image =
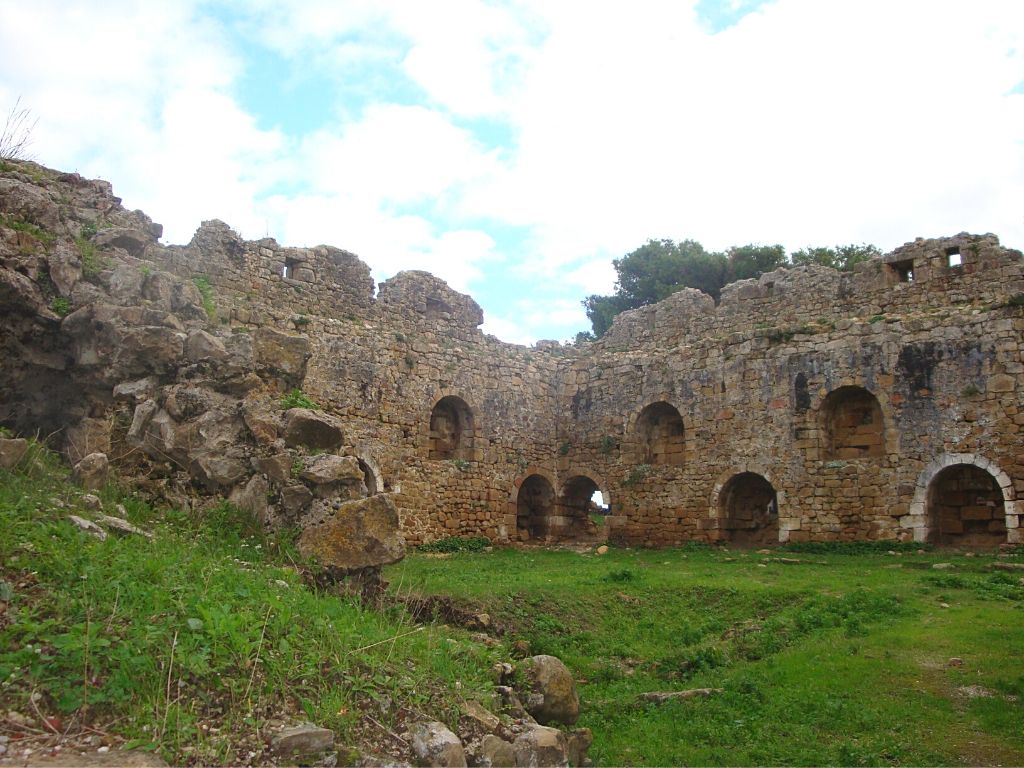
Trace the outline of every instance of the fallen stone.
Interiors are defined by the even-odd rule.
[[[600,545],[595,551],[597,555],[606,555],[610,548],[606,545]]]
[[[320,564],[347,573],[397,562],[405,556],[405,545],[399,529],[398,513],[390,494],[378,494],[372,497],[342,503],[332,516],[320,524],[307,527],[299,537],[298,546],[304,556],[315,557]]]
[[[106,484],[109,470],[109,462],[105,453],[91,453],[73,466],[73,478],[88,490],[96,490],[101,488]]]
[[[662,692],[649,692],[638,695],[638,699],[642,701],[659,704],[674,700],[685,700],[697,698],[706,698],[724,691],[720,688],[697,688],[680,691]]]
[[[415,724],[410,730],[410,744],[419,764],[423,766],[439,766],[445,768],[465,768],[467,762],[462,743],[443,723],[433,721]]]
[[[102,509],[102,502],[100,498],[93,494],[83,494],[79,500],[82,506],[87,509],[95,511]]]
[[[287,514],[292,515],[297,515],[307,508],[313,498],[312,492],[303,485],[295,485],[286,487],[281,490],[281,504]]]
[[[185,343],[185,353],[188,360],[194,362],[205,360],[221,360],[228,356],[227,350],[221,341],[204,330],[196,329],[189,334]]]
[[[283,484],[289,481],[291,475],[292,459],[287,453],[281,453],[270,457],[262,457],[254,459],[254,465],[257,470],[266,474],[271,481],[276,483]]]
[[[28,449],[28,440],[21,438],[0,438],[0,467],[6,469],[10,469],[14,467],[21,461]]]
[[[1024,570],[1024,563],[995,562],[990,567],[995,570],[1012,571],[1019,571]]]
[[[962,667],[964,663],[963,659],[958,657],[952,657],[947,661],[947,666],[952,667]]]
[[[936,563],[932,565],[932,569],[942,570],[951,569],[955,568],[954,564],[946,562],[941,563]]]
[[[551,655],[537,655],[525,660],[521,667],[527,689],[519,692],[526,697],[525,707],[540,724],[557,723],[569,725],[575,723],[579,715],[579,699],[574,680],[571,673],[561,660]]]
[[[105,541],[107,537],[106,531],[94,522],[75,515],[68,515],[68,520],[81,530],[97,538],[102,541]]]
[[[236,487],[229,496],[229,501],[261,523],[266,521],[268,514],[268,503],[267,498],[269,491],[269,484],[266,478],[261,475],[253,475],[244,486]]]
[[[294,408],[287,411],[285,418],[285,426],[284,437],[286,444],[290,446],[302,446],[316,450],[334,450],[343,443],[344,437],[341,423],[334,417],[304,408]]]
[[[469,730],[487,734],[496,733],[501,727],[501,722],[499,718],[476,701],[468,700],[463,705],[462,720]]]
[[[537,768],[549,766],[555,766],[560,767],[568,765],[568,750],[565,736],[560,730],[542,725],[530,725],[525,731],[516,738],[512,745],[515,758],[515,765],[524,768]]]
[[[246,473],[245,466],[239,461],[225,457],[201,457],[191,462],[189,469],[190,475],[204,485],[208,491],[215,492],[223,488],[232,487],[244,477]]]
[[[154,539],[154,534],[138,527],[121,518],[98,513],[96,520],[99,524],[116,533],[124,535],[138,535],[150,539]]]
[[[493,734],[485,734],[480,741],[473,744],[471,750],[472,764],[480,768],[514,768],[516,764],[515,753],[512,744]]]
[[[331,750],[334,746],[334,732],[329,729],[319,727],[308,723],[283,729],[271,737],[271,749],[276,755],[286,757],[307,757]]]
[[[331,454],[323,454],[318,456],[306,457],[303,462],[303,468],[299,475],[302,480],[318,485],[325,485],[335,483],[347,483],[362,482],[363,474],[356,457],[344,457]]]

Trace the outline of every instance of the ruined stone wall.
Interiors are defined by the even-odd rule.
[[[160,246],[159,227],[140,212],[125,212],[106,184],[26,165],[0,173],[0,349],[7,357],[0,379],[0,425],[60,436],[71,459],[99,446],[148,487],[171,488],[177,483],[247,501],[270,521],[291,523],[359,493],[391,493],[410,543],[454,535],[485,535],[496,541],[595,539],[650,545],[726,540],[754,546],[777,541],[883,539],[956,541],[961,532],[993,541],[1019,541],[1018,493],[1024,492],[1021,395],[1024,270],[1020,253],[1002,248],[991,234],[916,241],[844,274],[820,266],[782,270],[724,288],[720,305],[692,289],[619,317],[603,340],[576,348],[545,341],[526,349],[481,333],[482,312],[476,302],[425,272],[402,272],[375,289],[367,266],[353,254],[332,247],[286,248],[272,240],[244,241],[220,221],[205,222],[187,246]],[[282,411],[281,396],[295,386],[317,402],[338,436],[328,450],[340,458],[325,463],[290,437],[298,415]],[[597,489],[611,505],[605,526],[594,525],[589,497]]]
[[[562,397],[567,414],[559,429],[574,440],[569,459],[592,467],[608,480],[615,539],[659,546],[693,539],[714,540],[734,538],[726,523],[730,479],[747,472],[766,478],[777,492],[778,540],[926,539],[934,528],[927,519],[927,488],[936,464],[974,464],[1002,478],[1004,495],[1011,504],[1024,487],[1020,377],[1024,318],[1012,299],[1024,290],[1024,269],[1019,252],[1003,250],[993,236],[960,236],[938,240],[918,240],[847,275],[816,267],[779,271],[726,287],[719,307],[698,292],[684,291],[657,305],[627,313],[566,376]],[[672,404],[684,422],[683,466],[646,465],[635,422],[643,407],[660,400]],[[846,425],[866,435],[840,440],[838,452],[827,430],[829,393],[856,395],[866,390],[876,399],[881,421],[873,438],[871,426]],[[912,283],[891,266],[914,270]],[[961,266],[947,266],[951,255],[961,256]]]

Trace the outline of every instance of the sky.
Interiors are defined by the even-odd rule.
[[[589,326],[580,300],[614,290],[613,261],[652,239],[696,239],[711,251],[748,243],[810,246],[871,242],[886,251],[917,237],[993,232],[1009,247],[1024,248],[1024,3],[1019,0],[637,0],[630,2],[551,0],[242,0],[232,1],[0,0],[0,120],[18,102],[36,119],[30,152],[42,164],[112,181],[116,195],[164,225],[164,243],[187,243],[203,219],[222,219],[249,240],[270,236],[287,246],[333,245],[359,254],[379,283],[403,269],[427,269],[475,298],[485,310],[484,331],[513,343],[570,339]]]

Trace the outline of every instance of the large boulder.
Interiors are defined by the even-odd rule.
[[[540,724],[559,723],[569,725],[575,723],[579,715],[579,699],[574,679],[565,664],[555,657],[548,655],[538,655],[526,659],[522,666],[523,676],[527,689],[520,692],[524,695],[527,710]]]
[[[435,721],[418,723],[411,728],[411,746],[420,766],[437,766],[447,768],[465,768],[467,763],[463,746],[459,738],[442,723]]]
[[[340,421],[329,415],[304,408],[292,408],[286,412],[284,439],[288,446],[302,446],[316,450],[333,450],[342,444],[344,436]]]
[[[331,454],[322,454],[305,458],[299,477],[303,480],[318,486],[337,483],[342,484],[358,483],[363,481],[363,473],[356,458],[348,456],[343,457]]]
[[[299,537],[298,545],[301,553],[307,557],[315,557],[320,564],[344,574],[397,562],[405,556],[405,545],[399,530],[398,512],[389,494],[378,494],[372,497],[341,503],[334,513],[320,524],[307,527]]]

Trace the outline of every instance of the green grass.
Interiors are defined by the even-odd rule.
[[[302,408],[312,410],[319,410],[320,406],[305,394],[301,389],[294,388],[280,398],[280,407],[285,410],[296,408]]]
[[[79,495],[48,453],[36,447],[18,472],[0,471],[0,594],[11,599],[0,615],[0,699],[5,707],[32,715],[31,694],[44,714],[58,714],[72,730],[88,725],[110,733],[132,746],[158,750],[173,763],[245,763],[247,748],[263,749],[262,728],[267,717],[313,721],[336,730],[339,745],[358,745],[364,730],[376,728],[363,715],[370,712],[383,727],[395,729],[421,711],[454,725],[461,696],[479,696],[490,689],[489,669],[502,653],[479,645],[458,629],[413,626],[403,609],[367,610],[352,599],[307,588],[291,535],[264,536],[245,515],[225,503],[200,516],[153,508],[110,487],[103,494],[107,512],[121,502],[131,521],[156,533],[152,541],[136,536],[98,540],[79,531],[65,518],[69,512],[84,516]]]
[[[213,287],[208,278],[204,275],[198,275],[193,278],[193,282],[200,293],[204,310],[209,320],[212,321],[216,319],[217,312],[214,297]]]
[[[496,550],[490,553],[459,553],[441,561],[414,554],[390,569],[390,577],[425,593],[450,595],[466,609],[486,611],[508,639],[526,639],[533,653],[551,653],[563,659],[581,682],[581,725],[594,729],[592,755],[598,765],[888,765],[1023,764],[1024,744],[1020,647],[1024,647],[1023,574],[990,571],[991,555],[972,558],[889,545],[882,552],[875,546],[804,547],[814,552],[774,551],[770,556],[695,546],[669,551],[611,549],[606,556],[568,552]],[[637,702],[639,693],[700,687],[722,688],[717,696],[656,705]],[[958,688],[981,685],[995,695],[970,699]],[[954,570],[932,570],[935,562],[953,562]],[[963,667],[948,666],[951,657],[963,658]]]

